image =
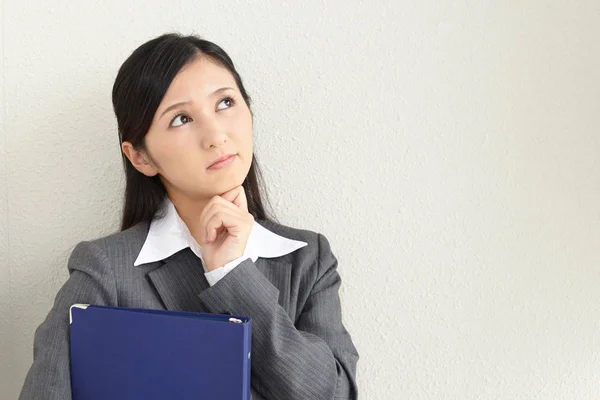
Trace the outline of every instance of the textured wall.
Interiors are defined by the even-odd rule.
[[[12,313],[11,309],[12,305],[11,293],[10,289],[11,283],[11,279],[10,270],[11,266],[8,250],[9,233],[8,228],[8,209],[7,198],[8,194],[7,181],[6,142],[5,116],[4,113],[4,92],[5,88],[4,81],[4,73],[0,73],[0,389],[0,398],[4,397],[4,391],[11,389],[10,384],[13,373],[11,367],[14,362],[13,356],[8,343],[11,339],[12,331],[11,319]],[[4,71],[3,45],[4,41],[3,30],[0,29],[0,71]],[[0,2],[0,21],[3,21],[3,4]]]
[[[57,290],[67,277],[65,261],[76,242],[117,230],[122,182],[117,133],[109,95],[118,67],[137,45],[168,30],[195,32],[222,45],[235,61],[254,100],[256,151],[264,167],[273,206],[284,224],[320,231],[328,237],[341,265],[344,318],[360,352],[359,382],[363,399],[600,399],[600,143],[598,139],[600,88],[600,2],[591,0],[552,5],[542,0],[469,2],[399,1],[210,2],[194,1],[2,1],[2,48],[0,163],[0,399],[15,399],[31,361],[33,332],[48,311]]]

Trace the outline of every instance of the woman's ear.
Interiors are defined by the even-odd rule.
[[[136,150],[130,142],[123,142],[121,146],[123,152],[132,164],[136,170],[145,175],[150,177],[158,174],[158,172],[149,160],[147,155],[142,151]]]

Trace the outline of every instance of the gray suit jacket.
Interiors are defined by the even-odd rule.
[[[28,373],[20,396],[20,400],[71,399],[69,353],[69,307],[75,303],[246,315],[253,319],[252,346],[252,399],[356,399],[357,395],[355,375],[358,353],[342,323],[338,291],[341,281],[337,268],[337,259],[331,252],[328,240],[322,235],[311,231],[295,229],[271,222],[258,220],[261,225],[283,237],[308,242],[307,246],[287,255],[270,259],[245,260],[212,287],[207,282],[200,260],[187,248],[160,262],[133,266],[148,233],[149,223],[141,223],[127,230],[98,239],[77,244],[68,261],[69,278],[57,294],[52,308],[34,335],[34,361]]]

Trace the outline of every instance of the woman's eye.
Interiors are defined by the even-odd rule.
[[[185,114],[178,114],[172,119],[170,126],[174,127],[181,126],[193,120]],[[217,109],[220,110],[231,108],[235,104],[235,100],[231,97],[227,97],[219,102]],[[174,123],[178,120],[182,122],[176,124]]]
[[[229,108],[234,104],[234,100],[230,97],[226,97],[228,98],[225,98],[219,102],[219,106],[218,105],[217,109],[225,109]],[[223,104],[227,106],[223,108],[219,107],[222,103]]]
[[[171,122],[171,126],[175,126],[174,127],[183,125],[191,120],[187,115],[183,114],[178,114]],[[178,120],[178,119],[182,121],[182,123],[175,125],[173,123]]]

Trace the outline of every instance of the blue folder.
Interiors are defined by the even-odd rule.
[[[72,400],[201,399],[250,400],[250,388],[251,319],[247,317],[214,314],[112,307],[77,304],[70,308],[70,347]]]

